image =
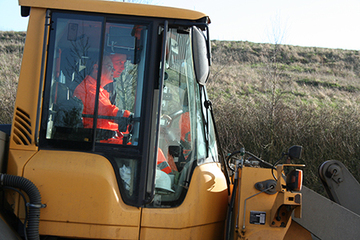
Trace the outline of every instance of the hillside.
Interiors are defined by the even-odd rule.
[[[345,163],[359,181],[360,135],[360,55],[358,51],[265,44],[237,41],[212,41],[212,54],[213,63],[208,84],[209,97],[213,100],[213,105],[221,138],[222,147],[227,153],[243,147],[270,162],[275,162],[283,152],[293,145],[303,145],[303,160],[306,164],[305,173],[305,184],[318,192],[322,192],[317,175],[317,169],[320,163],[329,159],[337,159]],[[0,123],[10,123],[15,99],[15,95],[25,37],[26,33],[12,32],[0,32],[0,113]]]
[[[285,45],[257,44],[248,42],[228,42],[212,41],[213,63],[213,73],[211,81],[223,82],[224,79],[230,79],[230,82],[237,79],[242,93],[254,91],[264,92],[266,85],[270,85],[276,81],[277,88],[284,93],[290,93],[296,96],[304,97],[309,101],[315,103],[322,102],[324,98],[329,98],[336,102],[349,100],[349,93],[355,97],[360,89],[360,55],[359,51],[354,51],[335,49],[300,47]],[[265,81],[271,79],[272,81]]]
[[[360,96],[360,51],[303,47],[242,42],[212,41],[213,62],[212,71],[208,86],[210,95],[213,101],[224,149],[228,152],[234,151],[241,146],[268,161],[273,162],[279,158],[281,152],[285,152],[292,145],[303,145],[303,159],[307,165],[305,169],[305,184],[318,191],[322,192],[317,175],[317,168],[325,160],[336,159],[345,163],[358,180],[360,179],[359,163],[360,151],[359,145],[360,135],[360,114],[359,110]]]

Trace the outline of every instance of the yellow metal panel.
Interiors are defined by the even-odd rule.
[[[114,14],[118,14],[139,16],[143,16],[165,18],[185,19],[194,20],[200,19],[207,16],[200,12],[195,11],[176,8],[167,7],[143,4],[137,4],[131,3],[110,1],[94,0],[63,0],[59,1],[39,0],[19,0],[19,5],[43,8],[60,9],[67,10],[82,11],[97,12]]]
[[[7,165],[7,174],[12,175],[19,176],[23,176],[23,169],[25,165],[31,158],[36,152],[36,151],[14,150],[10,149],[9,152],[8,160]],[[19,198],[20,198],[19,194],[14,191],[8,191],[6,195],[6,198],[9,204],[14,206],[14,213],[18,215],[19,211]]]
[[[169,228],[159,228],[161,229],[153,228],[141,228],[141,235],[140,239],[143,240],[184,240],[194,239],[195,240],[220,240],[224,238],[224,222],[222,221],[220,222],[206,225],[198,226],[193,226],[189,228],[182,228],[184,229],[177,228],[173,229]],[[177,219],[177,215],[172,218]]]
[[[33,150],[37,150],[35,143],[35,132],[39,86],[41,64],[43,47],[45,16],[45,9],[33,8],[32,7],[28,27],[23,55],[21,68],[17,92],[17,96],[15,104],[15,111],[18,108],[27,113],[30,119],[31,141],[31,145],[20,145],[14,142],[13,135],[14,128],[13,126],[10,141],[10,148]],[[14,114],[13,124],[17,121]]]
[[[76,237],[81,236],[81,238],[92,239],[121,239],[132,240],[138,239],[139,229],[137,226],[121,226],[101,225],[89,224],[73,223],[57,222],[45,221],[41,221],[40,226],[39,232],[43,235],[51,235],[72,237]]]
[[[223,236],[228,200],[227,188],[225,178],[218,164],[214,163],[208,163],[195,168],[187,194],[183,203],[179,206],[175,208],[144,208],[142,214],[140,239],[218,239],[222,239]]]
[[[283,239],[292,221],[290,219],[285,227],[271,227],[272,222],[271,217],[271,210],[275,202],[277,194],[270,195],[266,193],[261,193],[251,198],[248,198],[260,192],[254,187],[257,182],[274,179],[271,173],[271,169],[244,167],[241,172],[241,177],[237,194],[240,190],[240,200],[237,195],[235,211],[235,221],[238,225],[238,234],[235,234],[235,239],[249,239],[247,240],[256,239]],[[264,225],[250,224],[250,211],[266,212],[266,221]],[[246,211],[245,216],[245,229],[243,229],[244,219],[244,210]],[[246,201],[246,210],[245,207],[245,199]]]
[[[36,152],[36,151],[16,150],[10,149],[9,151],[9,155],[7,165],[7,174],[18,176],[23,176],[23,169],[25,165]]]
[[[32,181],[39,189],[42,196],[42,202],[48,206],[41,210],[40,221],[40,234],[57,235],[71,237],[89,238],[116,239],[122,238],[128,234],[136,237],[139,231],[140,215],[140,209],[126,205],[122,201],[115,175],[114,170],[110,162],[105,158],[99,155],[95,154],[76,152],[58,151],[40,150],[25,167],[24,176]]]

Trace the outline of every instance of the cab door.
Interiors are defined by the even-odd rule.
[[[142,210],[141,220],[140,239],[222,239],[227,206],[227,187],[225,177],[221,170],[217,155],[217,149],[212,121],[208,111],[203,105],[206,94],[205,88],[196,81],[192,54],[191,33],[191,28],[170,25],[165,31],[166,41],[165,45],[164,78],[161,88],[162,97],[157,145],[158,149],[157,163],[155,173],[155,194],[152,202],[146,205]]]
[[[30,179],[38,186],[47,207],[42,210],[40,218],[40,234],[91,239],[139,239],[141,209],[145,196],[145,180],[146,164],[151,153],[146,138],[150,131],[151,116],[145,111],[152,103],[144,98],[152,99],[152,95],[144,94],[144,89],[153,87],[146,75],[148,49],[147,45],[150,28],[149,21],[137,20],[136,24],[122,17],[60,11],[53,10],[51,14],[51,24],[49,28],[49,43],[44,84],[44,92],[40,131],[39,151],[29,160],[24,169],[24,176]]]

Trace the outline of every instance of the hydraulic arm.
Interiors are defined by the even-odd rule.
[[[324,197],[305,187],[301,191],[303,198],[302,219],[294,218],[294,220],[314,235],[320,239],[357,239],[360,234],[360,206],[358,203],[360,196],[360,185],[343,163],[335,160],[330,160],[323,163],[319,168],[319,172],[320,178],[330,199]]]

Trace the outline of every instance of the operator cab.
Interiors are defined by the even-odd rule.
[[[108,159],[113,167],[122,199],[126,204],[134,206],[163,207],[176,207],[184,200],[195,167],[207,162],[217,162],[217,151],[212,120],[209,110],[204,106],[207,96],[204,84],[208,76],[208,69],[210,62],[209,38],[204,35],[207,31],[207,18],[192,22],[181,20],[167,20],[155,18],[100,14],[91,15],[79,12],[51,10],[47,12],[51,23],[48,38],[48,48],[39,140],[39,149],[52,150],[80,151],[98,154]],[[118,59],[120,55],[123,60],[119,63],[114,61],[108,63],[109,59]],[[105,71],[111,80],[103,83]],[[126,111],[131,114],[121,114]]]

